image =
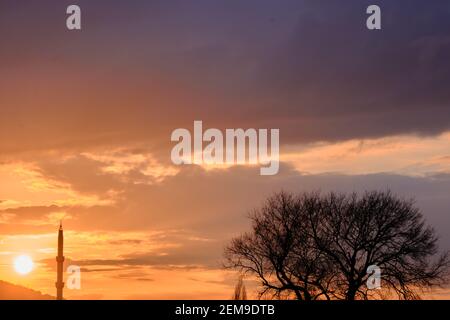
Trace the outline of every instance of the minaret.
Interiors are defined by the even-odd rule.
[[[60,225],[58,233],[58,256],[56,257],[57,265],[57,282],[55,283],[57,290],[57,300],[63,300],[63,290],[64,286],[63,277],[63,264],[65,259],[63,255],[63,241],[64,243],[63,232],[62,223],[60,223]]]

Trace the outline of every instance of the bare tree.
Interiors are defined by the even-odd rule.
[[[250,273],[257,276],[261,282],[262,288],[259,295],[277,298],[288,298],[292,296],[300,300],[311,300],[327,294],[326,286],[329,281],[329,267],[328,262],[320,251],[316,250],[312,242],[314,239],[308,235],[308,220],[303,209],[304,203],[290,194],[282,193],[268,199],[263,207],[250,215],[253,222],[253,231],[234,239],[226,250],[227,266],[235,268],[244,273]]]
[[[420,290],[440,285],[446,281],[449,259],[447,254],[437,256],[437,238],[433,229],[425,225],[423,217],[412,201],[400,199],[389,192],[370,192],[360,196],[353,194],[349,195],[331,194],[324,196],[316,193],[296,195],[280,193],[268,199],[264,206],[252,213],[253,230],[233,240],[225,251],[227,266],[256,276],[261,282],[261,295],[270,295],[275,298],[294,298],[303,300],[324,299],[366,299],[384,296],[390,297],[393,293],[402,299],[418,298]],[[382,290],[369,290],[365,284],[370,275],[366,272],[369,266],[376,266],[382,270]]]

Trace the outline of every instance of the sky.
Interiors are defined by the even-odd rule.
[[[441,250],[450,249],[450,39],[450,3],[444,0],[424,1],[402,1],[266,0],[76,1],[82,12],[82,31],[67,31],[65,9],[75,1],[2,0],[0,4],[0,245],[0,279],[54,295],[56,239],[59,220],[64,220],[66,263],[82,267],[82,290],[64,290],[68,299],[164,299],[231,298],[238,274],[223,270],[223,248],[233,237],[249,229],[248,213],[275,191],[336,191],[345,192],[389,189],[405,198],[414,198],[427,221],[439,233]],[[202,120],[204,128],[280,128],[280,172],[273,176],[261,176],[256,167],[243,165],[220,168],[194,165],[175,166],[170,162],[171,132],[178,127],[192,130],[194,120]],[[382,9],[382,30],[366,30],[366,7],[376,2]],[[30,255],[37,266],[24,277],[13,271],[12,260],[20,254]],[[450,289],[434,292],[431,297],[450,296]],[[250,278],[247,284],[252,294],[255,284]]]

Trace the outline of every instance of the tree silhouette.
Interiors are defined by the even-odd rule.
[[[426,226],[421,213],[414,205],[413,201],[400,199],[389,192],[368,192],[360,196],[353,194],[348,195],[331,193],[324,196],[317,193],[307,193],[296,196],[282,192],[269,198],[263,207],[254,211],[250,216],[253,223],[252,231],[232,240],[225,252],[227,267],[238,269],[241,273],[249,273],[257,277],[261,283],[260,295],[275,298],[294,298],[302,300],[329,299],[344,299],[348,300],[392,297],[394,295],[401,299],[410,299],[419,298],[419,292],[423,289],[440,285],[446,282],[449,263],[448,254],[437,255],[437,238],[433,229]],[[381,290],[371,289],[365,285],[371,275],[367,269],[376,265],[381,271]]]
[[[232,300],[247,300],[247,294],[245,286],[243,280],[243,276],[239,277],[237,284],[236,283],[234,294]]]

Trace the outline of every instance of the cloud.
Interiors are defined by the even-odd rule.
[[[43,159],[39,162],[38,171],[47,179],[64,183],[69,185],[79,193],[90,194],[94,193],[100,196],[107,197],[109,193],[120,190],[122,184],[117,175],[105,174],[102,169],[105,165],[104,163],[90,159],[81,155],[79,156],[74,156],[63,160]]]
[[[295,192],[312,191],[364,192],[366,190],[389,190],[405,198],[413,198],[429,224],[435,228],[440,236],[441,249],[449,249],[450,238],[448,232],[450,228],[447,213],[450,203],[448,192],[450,188],[450,174],[440,173],[417,177],[386,173],[352,175],[336,174],[302,174],[283,163],[279,175],[272,177],[260,177],[257,168],[235,167],[224,170],[213,170],[207,171],[199,167],[185,167],[176,175],[165,179],[157,184],[147,185],[129,183],[125,185],[123,190],[124,200],[117,202],[116,215],[108,216],[100,216],[95,213],[80,215],[77,229],[93,230],[84,236],[69,232],[66,237],[75,243],[82,245],[70,258],[72,263],[79,265],[90,270],[101,270],[106,267],[112,270],[124,270],[128,268],[145,268],[165,270],[221,269],[223,249],[230,239],[238,234],[249,230],[248,212],[260,206],[265,198],[275,192],[282,190]],[[102,254],[84,258],[82,247],[90,247],[94,242]],[[94,230],[105,230],[101,233],[91,232]],[[134,230],[136,234],[128,234]]]
[[[281,144],[343,140],[411,133],[434,135],[450,129],[448,84],[450,80],[448,55],[450,51],[448,5],[445,1],[426,2],[414,0],[406,6],[400,2],[381,0],[383,30],[371,33],[365,28],[366,8],[371,2],[354,0],[341,3],[326,1],[203,1],[188,5],[180,1],[168,3],[163,1],[141,2],[125,6],[117,3],[81,1],[79,5],[87,12],[85,23],[89,26],[84,33],[68,35],[61,23],[61,9],[48,1],[39,2],[41,15],[36,15],[36,5],[9,3],[2,12],[2,26],[0,36],[16,48],[20,55],[4,49],[0,55],[2,75],[0,94],[2,101],[0,128],[2,157],[46,150],[65,150],[84,152],[127,145],[148,148],[159,158],[168,162],[171,130],[181,127],[191,127],[194,119],[202,119],[206,126],[222,128],[281,128]],[[19,11],[23,17],[19,22],[14,19]],[[417,17],[412,28],[410,16]],[[103,14],[107,4],[108,15]]]
[[[450,172],[450,163],[447,153],[450,148],[450,132],[441,135],[427,138],[413,135],[388,137],[375,139],[357,139],[335,143],[317,143],[302,145],[293,145],[285,148],[281,154],[282,161],[290,163],[300,171],[315,174],[327,172],[332,172],[350,174],[357,174],[387,172],[394,172],[399,174],[417,176],[440,172]]]
[[[147,267],[170,270],[185,269],[209,268],[216,269],[221,267],[221,254],[223,250],[223,245],[219,242],[215,242],[208,243],[190,240],[179,237],[177,240],[173,239],[170,241],[179,241],[177,246],[162,249],[150,252],[145,252],[145,246],[135,246],[141,250],[141,252],[122,254],[119,258],[111,259],[76,259],[71,261],[72,264],[88,267],[108,266],[115,270],[124,268]],[[93,271],[97,269],[89,269]]]
[[[250,0],[186,1],[146,1],[120,2],[79,0],[83,12],[83,32],[68,34],[64,27],[64,4],[55,6],[54,1],[24,2],[5,0],[0,3],[0,37],[13,49],[0,51],[0,179],[0,231],[8,246],[28,245],[47,258],[51,253],[42,249],[54,246],[54,223],[64,216],[68,244],[67,261],[76,261],[91,275],[117,272],[121,278],[129,277],[139,281],[160,280],[147,269],[196,271],[209,274],[206,278],[195,276],[203,283],[216,279],[224,245],[234,236],[249,229],[248,212],[259,206],[266,197],[282,189],[295,192],[316,190],[349,192],[388,188],[401,196],[414,197],[427,220],[439,232],[444,249],[450,244],[448,154],[450,59],[450,8],[447,1],[377,1],[382,9],[382,31],[371,32],[365,28],[367,1]],[[203,120],[205,127],[228,128],[279,128],[283,163],[277,176],[261,177],[257,168],[239,166],[218,170],[194,166],[174,168],[170,164],[171,132],[177,128],[192,128],[193,120]],[[44,264],[54,268],[53,257]],[[174,297],[174,292],[165,292],[165,297]],[[165,275],[168,282],[178,280]],[[37,237],[23,239],[26,234]]]
[[[143,240],[141,239],[123,239],[119,240],[116,240],[110,241],[110,244],[113,245],[133,244],[137,245],[142,244]]]
[[[26,232],[34,233],[38,231],[45,232],[52,232],[59,224],[62,220],[66,226],[68,223],[72,228],[76,228],[81,231],[87,229],[89,230],[96,229],[97,222],[102,220],[109,216],[113,216],[117,214],[117,208],[112,206],[82,206],[78,205],[70,206],[48,205],[50,206],[18,206],[0,210],[0,230],[9,234],[22,234]]]
[[[206,170],[197,166],[185,166],[180,168],[178,173],[166,177],[162,180],[156,182],[150,177],[148,183],[141,183],[135,180],[133,170],[119,173],[104,171],[105,163],[80,157],[71,157],[69,161],[53,164],[49,159],[39,170],[43,176],[70,186],[74,192],[85,193],[93,196],[104,197],[112,188],[116,192],[112,194],[113,201],[110,205],[88,206],[28,206],[6,209],[0,212],[8,215],[12,222],[24,222],[35,219],[49,223],[54,222],[49,215],[53,213],[64,213],[72,218],[66,222],[70,228],[88,231],[127,231],[185,230],[191,234],[183,234],[183,240],[174,239],[171,232],[157,240],[167,241],[171,239],[176,243],[190,239],[189,244],[195,245],[198,251],[221,251],[219,247],[233,235],[247,228],[249,223],[246,216],[249,211],[258,206],[267,196],[282,189],[297,192],[314,190],[351,192],[378,189],[390,189],[394,192],[407,197],[416,197],[419,206],[432,223],[442,227],[450,227],[445,220],[445,206],[449,205],[447,193],[450,188],[450,181],[445,171],[430,172],[420,176],[405,176],[393,173],[353,174],[329,173],[305,174],[298,171],[291,165],[282,162],[279,175],[271,177],[260,176],[256,167],[239,166],[223,169]],[[113,246],[142,245],[143,238],[121,238],[111,239]],[[161,261],[173,262],[170,257],[158,257],[156,261],[149,259],[149,264]],[[207,258],[199,256],[199,260]]]

